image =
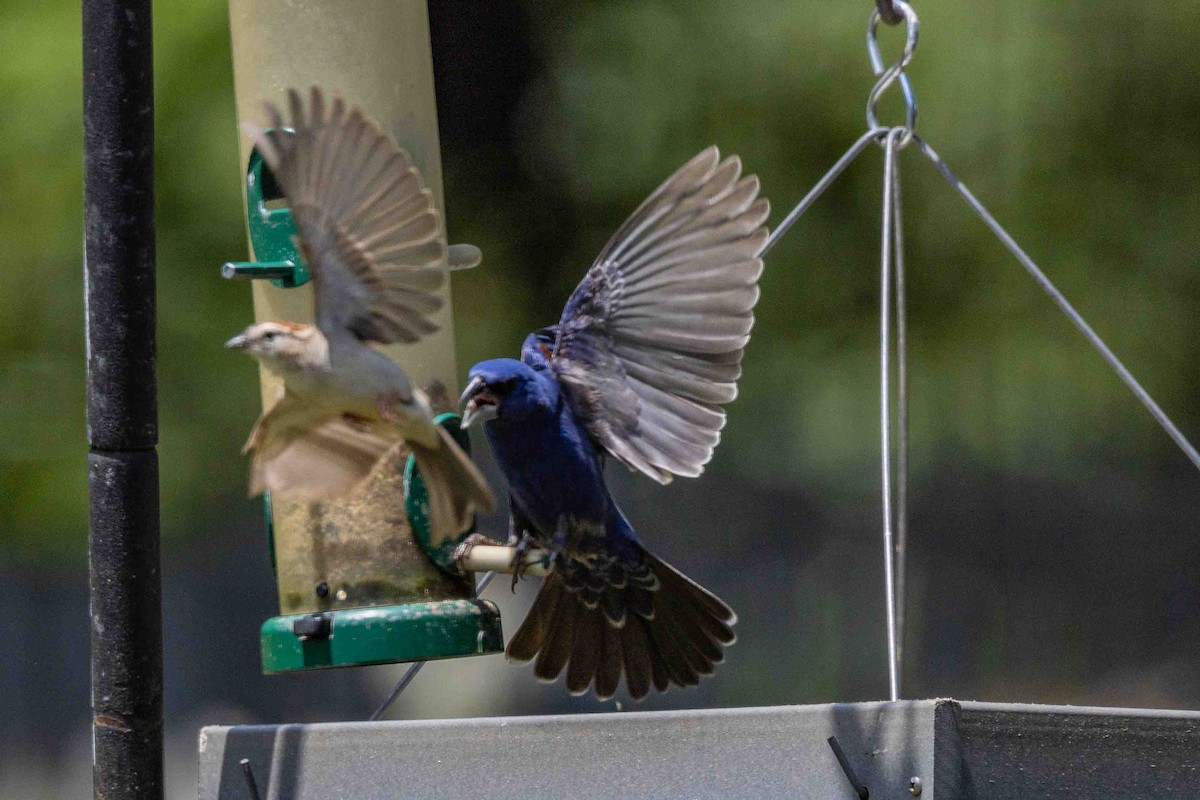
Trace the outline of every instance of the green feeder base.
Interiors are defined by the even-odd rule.
[[[269,674],[301,670],[428,660],[503,652],[504,647],[499,610],[494,603],[484,600],[449,600],[388,606],[349,609],[312,614],[281,616],[266,620],[261,629],[263,672]]]

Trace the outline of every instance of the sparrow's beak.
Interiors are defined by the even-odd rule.
[[[230,339],[224,344],[227,349],[239,350],[245,349],[248,345],[248,337],[244,334],[240,334]]]
[[[466,429],[477,421],[484,422],[495,418],[498,414],[497,398],[486,390],[486,385],[482,378],[476,377],[471,379],[460,398],[460,404],[463,408],[461,428]]]

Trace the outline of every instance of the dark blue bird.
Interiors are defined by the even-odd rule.
[[[721,159],[714,146],[690,161],[657,189],[618,230],[568,301],[558,324],[529,335],[520,359],[494,359],[473,366],[464,395],[464,427],[480,420],[510,488],[511,540],[523,548],[538,546],[552,552],[553,566],[529,614],[506,648],[511,661],[535,661],[535,675],[552,682],[566,669],[566,688],[577,695],[593,685],[598,698],[612,697],[624,673],[629,695],[638,700],[654,689],[695,685],[723,659],[723,647],[734,642],[735,615],[724,602],[649,552],[607,490],[602,469],[608,455],[665,485],[675,475],[697,477],[712,455],[726,418],[722,406],[735,398],[742,356],[752,325],[769,207],[754,176],[742,177],[738,158]]]

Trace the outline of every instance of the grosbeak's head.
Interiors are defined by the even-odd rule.
[[[320,335],[314,326],[283,322],[268,321],[249,326],[240,334],[230,339],[225,346],[231,349],[244,351],[269,367],[284,369],[299,369],[313,362],[316,349],[323,349]]]
[[[477,364],[470,371],[468,384],[460,399],[463,409],[462,427],[468,427],[476,422],[501,421],[517,421],[539,409],[548,407],[544,387],[531,367],[524,363],[511,359],[495,359]]]

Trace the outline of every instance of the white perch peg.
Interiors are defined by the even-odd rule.
[[[490,545],[468,545],[459,560],[463,570],[475,572],[493,572],[511,574],[517,550],[515,547]],[[540,577],[544,577],[552,571],[552,567],[548,565],[549,553],[541,550],[531,550],[524,556],[525,574]]]

